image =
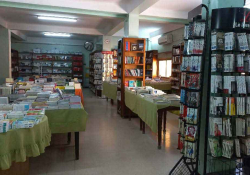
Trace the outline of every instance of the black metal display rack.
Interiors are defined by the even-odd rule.
[[[205,145],[205,163],[203,174],[230,175],[239,174],[250,175],[250,145],[247,146],[246,141],[248,137],[250,143],[250,120],[247,119],[250,115],[248,98],[250,98],[250,83],[248,79],[250,75],[249,63],[250,51],[250,23],[249,19],[250,9],[242,8],[224,8],[222,9],[215,9],[212,11],[211,38],[211,47],[209,63],[209,69],[208,80],[209,84],[208,93],[208,100],[206,122]]]
[[[202,5],[206,10],[206,19],[202,21],[201,16],[194,18],[192,22],[185,26],[184,37],[184,49],[183,58],[181,66],[181,99],[180,116],[179,120],[180,122],[179,126],[180,130],[178,134],[179,138],[178,148],[183,155],[181,158],[170,172],[169,175],[178,175],[182,174],[189,175],[197,174],[198,168],[199,157],[200,127],[201,115],[202,101],[203,91],[204,69],[205,64],[207,36],[208,20],[208,10],[207,6],[202,4]]]

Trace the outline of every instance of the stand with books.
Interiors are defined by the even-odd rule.
[[[122,40],[118,42],[118,79],[117,84],[118,82],[117,88],[118,112],[119,113],[120,113],[122,117],[125,117],[125,112],[126,108],[125,103],[125,87],[140,87],[145,85],[145,49],[146,43],[145,39],[141,38],[123,38]]]
[[[171,85],[172,93],[174,93],[178,95],[180,94],[180,90],[181,72],[181,67],[183,55],[184,46],[182,42],[181,44],[177,45],[174,45],[172,49],[172,68]]]
[[[250,120],[249,116],[250,112],[250,67],[249,69],[250,57],[249,53],[250,47],[250,29],[249,23],[244,20],[238,21],[240,19],[246,19],[245,15],[250,13],[250,10],[245,8],[226,8],[222,9],[213,9],[212,14],[211,39],[211,54],[209,62],[209,79],[208,102],[209,112],[207,116],[206,127],[207,129],[205,141],[205,164],[204,173],[229,174],[249,174],[250,146]]]
[[[202,5],[206,10],[206,20],[202,20],[200,16],[195,17],[192,22],[185,26],[184,31],[184,48],[182,60],[180,67],[181,73],[180,71],[181,76],[180,85],[181,92],[180,103],[181,103],[180,110],[179,124],[178,143],[178,148],[183,155],[169,174],[171,175],[188,174],[197,174],[198,172],[199,155],[200,133],[201,109],[202,105],[203,87],[205,59],[206,42],[207,38],[208,18],[208,9],[206,5]]]

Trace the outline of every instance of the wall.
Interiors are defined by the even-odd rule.
[[[0,26],[0,62],[1,60],[0,69],[0,84],[3,85],[1,84],[5,83],[5,78],[7,78],[11,77],[11,47],[10,43],[11,39],[11,35],[9,30]]]
[[[111,36],[103,36],[103,51],[111,51],[113,49],[118,49],[118,40],[119,40],[123,37]]]
[[[88,77],[85,77],[86,73],[88,73],[89,61],[89,54],[92,52],[87,51],[84,47],[84,40],[63,39],[55,38],[41,38],[29,37],[28,36],[27,41],[22,41],[22,42],[14,40],[12,40],[11,48],[20,51],[18,52],[29,51],[29,52],[36,48],[38,48],[46,50],[57,49],[60,51],[79,52],[83,53],[83,57],[85,65],[84,66],[84,87],[88,87],[89,82]]]
[[[164,45],[160,45],[158,44],[158,40],[159,36],[153,37],[148,40],[150,41],[148,49],[151,50],[158,50],[159,53],[164,52],[172,51],[172,46],[175,45],[176,45],[182,42],[183,40],[184,28],[179,28],[179,29],[166,33],[165,33],[162,35],[171,34],[173,35],[173,42],[172,44]]]

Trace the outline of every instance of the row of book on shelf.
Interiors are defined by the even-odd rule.
[[[144,42],[134,43],[132,43],[128,41],[126,41],[125,44],[125,51],[143,51],[144,49]]]
[[[201,71],[202,59],[202,57],[200,56],[191,56],[187,57],[185,55],[182,59],[181,67],[181,71],[199,72]]]
[[[224,157],[230,159],[234,156],[240,158],[244,155],[249,156],[250,154],[250,138],[243,138],[237,139],[239,138],[233,139],[223,139],[221,144],[221,142],[219,138],[212,137],[214,138],[208,138],[209,142],[210,152],[211,150],[211,155],[214,157]]]
[[[220,115],[226,115],[230,116],[241,115],[241,116],[248,115],[250,114],[250,97],[212,97],[211,95],[210,100],[210,114],[222,116]]]
[[[246,94],[250,93],[250,76],[226,76],[216,75],[212,75],[211,78],[211,93],[215,93],[234,94]]]
[[[194,37],[204,37],[205,31],[205,22],[201,22],[195,21],[196,22],[192,22],[187,25],[185,25],[184,32],[184,39],[188,39]]]
[[[128,80],[130,81],[125,81],[125,87],[142,87],[142,85],[143,81],[139,80]]]
[[[212,54],[211,57],[211,72],[250,72],[250,55],[248,54],[223,54],[225,55],[219,54]]]
[[[143,69],[125,69],[125,76],[143,76]]]
[[[235,51],[249,51],[250,43],[250,34],[245,33],[241,33],[227,32],[228,33],[220,32],[213,32],[211,35],[211,50],[216,50]]]
[[[131,56],[125,56],[125,64],[143,64],[143,57]]]
[[[187,88],[190,89],[194,89],[199,90],[201,85],[201,74],[197,73],[187,73],[183,72],[185,73],[181,73],[181,84],[180,82],[181,87]]]
[[[183,54],[185,55],[189,55],[196,54],[201,55],[203,53],[204,43],[204,39],[196,39],[192,40],[189,40],[184,42],[184,49]]]

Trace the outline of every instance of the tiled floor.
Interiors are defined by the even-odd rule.
[[[146,129],[146,134],[142,134],[139,128],[139,119],[135,118],[130,121],[127,119],[123,119],[117,114],[116,105],[112,106],[109,101],[95,97],[88,89],[84,89],[84,93],[85,109],[89,115],[86,132],[80,132],[80,160],[76,161],[74,159],[74,139],[73,137],[71,145],[66,145],[67,136],[64,134],[53,135],[51,146],[46,149],[45,153],[35,158],[30,158],[30,174],[33,175],[37,174],[58,175],[142,175],[167,175],[171,169],[179,159],[181,155],[177,149],[178,116],[168,113],[167,132],[164,138],[164,147],[160,150],[157,149],[157,135],[151,132],[147,126]]]

